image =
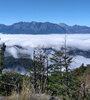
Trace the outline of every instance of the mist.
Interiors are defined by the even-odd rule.
[[[63,45],[64,45],[65,38],[65,34],[59,34],[43,35],[33,35],[19,34],[20,35],[15,34],[11,35],[12,34],[0,34],[1,41],[0,42],[6,42],[4,43],[8,46],[11,46],[18,45],[23,47],[27,49],[31,48],[42,47],[49,48],[58,49]],[[90,50],[90,34],[68,34],[67,33],[66,38],[67,47],[77,48],[83,50]]]
[[[60,47],[64,46],[65,40],[65,34],[58,34],[42,35],[35,35],[19,34],[20,35],[16,34],[2,34],[1,32],[0,36],[1,40],[0,39],[0,44],[4,43],[3,42],[5,43],[7,47],[6,51],[11,54],[14,58],[18,58],[18,56],[19,58],[18,53],[24,53],[30,55],[30,57],[32,57],[34,48],[51,48],[56,50],[60,49]],[[79,49],[85,51],[86,51],[90,50],[90,34],[67,34],[66,36],[66,40],[67,48],[70,47],[68,48]],[[76,63],[79,67],[82,63],[86,64],[89,64],[90,60],[88,57],[88,59],[84,57],[78,55],[73,58],[75,62],[71,63],[75,66],[76,66]],[[20,48],[16,47],[19,46],[20,46]]]

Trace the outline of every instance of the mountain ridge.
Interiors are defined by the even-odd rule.
[[[90,27],[86,26],[76,25],[70,26],[64,23],[56,24],[57,23],[45,22],[38,22],[34,21],[30,22],[24,22],[20,21],[22,22],[18,22],[11,25],[0,24],[0,31],[1,33],[12,34],[54,34],[52,33],[56,34],[60,34],[69,33],[67,34],[74,33],[72,34],[77,33],[90,33]]]

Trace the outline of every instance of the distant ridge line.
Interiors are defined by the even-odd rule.
[[[65,34],[63,33],[73,34],[77,33],[78,34],[82,33],[83,34],[90,33],[90,27],[86,26],[76,25],[70,26],[66,24],[62,23],[58,24],[49,22],[39,22],[33,21],[31,22],[18,22],[11,25],[8,25],[0,24],[0,33],[2,33],[6,34],[4,33],[9,34]]]

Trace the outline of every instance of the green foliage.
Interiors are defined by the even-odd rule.
[[[36,87],[38,91],[38,87],[42,93],[43,91],[44,93],[46,86],[46,81],[47,81],[45,73],[47,69],[46,67],[45,69],[45,63],[46,65],[45,61],[46,63],[46,56],[43,50],[40,49],[39,51],[37,50],[34,51],[34,52],[33,67],[32,65],[33,70],[32,68],[34,79],[33,77],[34,81],[35,82],[33,82],[35,86],[34,85],[36,91]]]
[[[23,81],[23,76],[17,73],[11,72],[5,72],[7,73],[2,73],[0,76],[0,94],[5,95],[10,95],[13,90],[16,90],[18,92],[21,90]]]
[[[52,58],[51,59],[52,64],[51,67],[52,71],[51,72],[51,76],[49,78],[49,83],[52,84],[53,82],[53,85],[51,86],[52,85],[49,85],[50,90],[56,90],[55,91],[57,92],[53,93],[64,97],[65,95],[69,96],[70,93],[69,88],[71,85],[72,78],[71,75],[69,68],[69,66],[72,61],[71,62],[72,58],[72,57],[67,56],[65,51],[67,51],[63,48],[60,48],[62,49],[54,53]],[[55,86],[53,89],[52,88],[52,86],[53,86]]]
[[[34,58],[32,61],[28,59],[28,60],[29,61],[23,60],[25,59],[21,60],[18,62],[18,59],[15,59],[15,62],[13,63],[11,59],[7,61],[6,60],[8,59],[3,60],[4,56],[5,48],[6,48],[4,44],[3,45],[0,51],[0,71],[2,72],[2,70],[4,67],[4,63],[7,64],[3,61],[5,61],[9,64],[5,65],[5,66],[9,65],[10,61],[12,66],[12,64],[17,64],[16,63],[16,62],[21,63],[23,64],[24,63],[26,67],[27,66],[30,66],[30,69],[28,69],[30,73],[30,76],[23,76],[17,73],[12,72],[8,72],[2,73],[0,74],[0,94],[3,95],[9,95],[13,92],[11,91],[15,91],[19,94],[23,87],[23,79],[26,86],[29,82],[34,85],[35,92],[40,93],[38,92],[46,93],[44,92],[49,93],[52,95],[58,96],[64,100],[89,100],[90,98],[90,86],[86,87],[89,82],[87,76],[90,75],[90,65],[86,66],[86,67],[82,64],[80,67],[73,70],[70,70],[69,66],[72,61],[72,57],[68,56],[65,49],[63,48],[60,50],[56,52],[52,55],[52,58],[48,59],[49,57],[45,53],[43,50],[36,50],[34,53]],[[49,66],[48,62],[48,60],[51,64]],[[86,79],[87,77],[87,81],[86,83]],[[22,62],[23,61],[23,63]]]
[[[89,68],[87,67],[81,66],[81,67],[69,72],[70,75],[72,75],[70,79],[69,80],[69,88],[68,86],[69,96],[67,93],[67,89],[65,83],[66,85],[65,80],[65,78],[63,77],[61,78],[61,75],[60,77],[58,76],[62,73],[59,71],[55,72],[49,76],[48,85],[48,89],[52,95],[59,96],[62,98],[67,99],[65,100],[70,100],[71,97],[71,100],[77,100],[82,97],[81,93],[82,93],[81,89],[82,91],[81,85],[84,81],[85,83],[85,75],[87,72],[87,68],[89,71],[90,67]],[[90,99],[85,99],[85,98],[89,98],[90,92],[88,95],[88,91],[86,97],[83,99],[88,100]],[[64,76],[65,73],[66,75],[66,72],[62,72],[63,74],[63,76]],[[62,81],[62,85],[61,83]]]
[[[3,44],[0,51],[0,72],[1,74],[4,67],[4,54],[6,47],[6,46],[3,42]]]

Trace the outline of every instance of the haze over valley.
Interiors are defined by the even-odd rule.
[[[63,45],[64,47],[65,42],[65,38],[66,36],[67,53],[71,56],[73,56],[73,58],[71,66],[72,66],[71,69],[75,68],[80,67],[83,62],[84,64],[85,65],[90,64],[90,34],[50,34],[42,35],[20,34],[4,34],[0,33],[0,39],[1,37],[0,44],[5,43],[6,45],[6,51],[5,56],[10,59],[11,56],[11,60],[13,56],[14,59],[12,60],[18,59],[18,62],[20,59],[20,62],[13,66],[12,65],[8,65],[9,67],[14,69],[15,70],[21,69],[19,70],[21,71],[25,71],[24,67],[30,66],[30,62],[29,65],[21,64],[25,59],[32,59],[33,55],[33,50],[34,52],[35,48],[42,48],[47,49],[48,52],[51,53],[54,51],[55,51],[59,50]],[[14,63],[13,60],[12,63]],[[21,60],[22,58],[22,62]]]

